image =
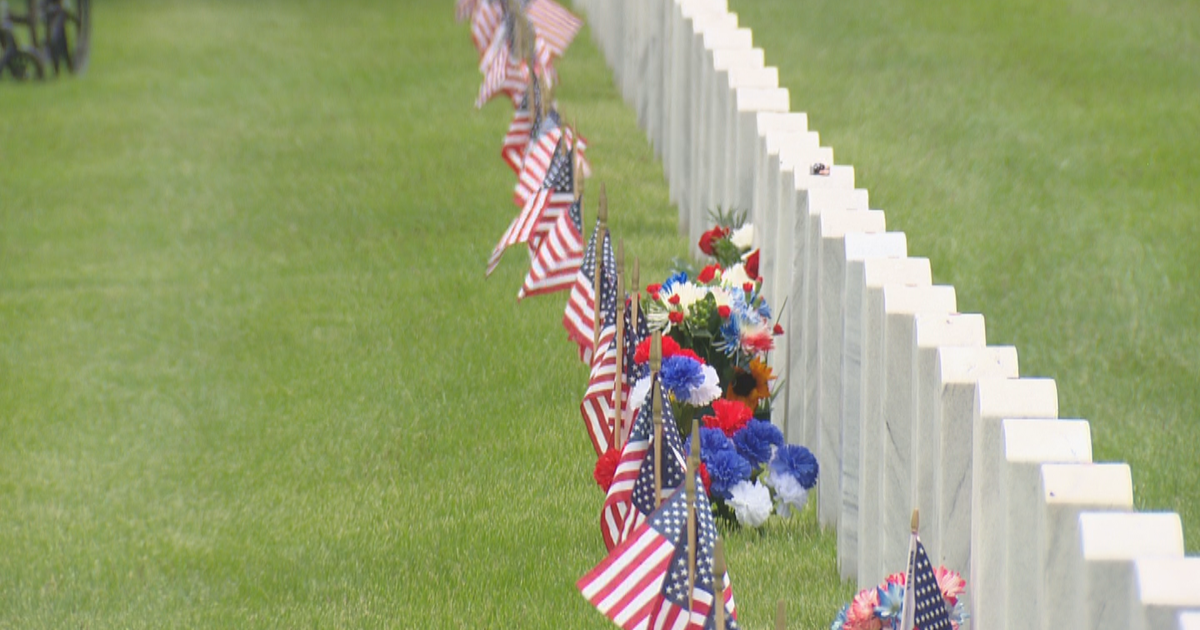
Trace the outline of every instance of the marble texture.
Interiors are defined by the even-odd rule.
[[[1009,628],[1039,628],[1041,611],[1047,604],[1040,582],[1030,579],[1030,575],[1040,575],[1044,564],[1038,554],[1036,539],[1030,527],[1040,508],[1041,465],[1045,463],[1087,463],[1092,461],[1090,424],[1081,420],[1051,420],[1005,419],[1001,424],[1003,457],[999,505],[1005,521],[1002,538],[989,542],[998,548],[1005,559],[1003,569],[1005,573],[1007,601],[1003,603],[1008,611],[1007,624]],[[1063,601],[1051,604],[1069,610],[1069,602]]]
[[[795,203],[794,184],[790,198],[793,202],[788,207],[783,204],[784,169],[789,167],[779,160],[781,151],[791,155],[802,153],[822,153],[817,132],[788,130],[770,133],[764,138],[765,156],[765,172],[761,173],[764,183],[764,189],[755,204],[755,241],[760,250],[760,269],[764,278],[763,293],[772,305],[794,306],[789,294],[791,286],[778,281],[775,270],[780,268],[780,260],[791,260],[791,251],[779,251],[779,230],[790,229],[794,222]],[[764,113],[759,113],[760,121]]]
[[[1134,630],[1156,630],[1162,628],[1171,628],[1177,625],[1179,612],[1200,610],[1200,557],[1171,558],[1159,557],[1145,558],[1134,559],[1134,577],[1135,589],[1133,595],[1142,614],[1135,614],[1129,629]]]
[[[1076,556],[1074,574],[1080,578],[1078,596],[1064,604],[1064,615],[1073,620],[1075,625],[1088,630],[1125,630],[1134,625],[1133,616],[1142,612],[1131,594],[1134,590],[1133,560],[1140,557],[1182,558],[1184,553],[1182,522],[1176,513],[1084,512],[1079,515],[1079,552]]]

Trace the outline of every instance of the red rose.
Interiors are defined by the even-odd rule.
[[[722,305],[718,307],[718,313],[722,319],[728,319],[731,313],[731,307]]]
[[[759,273],[760,254],[758,249],[756,249],[747,257],[744,264],[744,268],[747,275],[752,278],[757,278]]]
[[[721,269],[719,265],[713,265],[705,266],[698,275],[697,280],[702,283],[706,284],[712,281]]]
[[[668,300],[669,303],[673,305],[677,305],[680,303],[681,299],[679,295],[676,294],[671,296]]]
[[[743,289],[745,293],[750,294],[754,291],[755,286],[753,282],[748,282],[743,284]]]
[[[612,483],[618,463],[620,459],[620,451],[610,447],[605,453],[600,456],[596,464],[593,472],[593,476],[595,480],[602,489],[607,492]]]
[[[681,311],[671,311],[668,316],[671,323],[676,324],[682,323],[685,317]]]
[[[723,238],[728,234],[728,230],[720,226],[717,226],[703,234],[699,242],[699,248],[705,254],[710,256],[714,254],[714,249],[713,244],[715,240],[719,240]]]
[[[778,323],[773,326],[773,334],[778,336],[784,334],[784,330],[782,326]]]

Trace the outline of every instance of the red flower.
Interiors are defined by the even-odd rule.
[[[653,295],[657,294],[661,291],[662,285],[660,284],[649,284],[646,288],[647,293]]]
[[[663,358],[679,355],[687,356],[703,364],[705,362],[690,349],[681,348],[675,340],[669,336],[662,336],[662,346]],[[651,339],[652,338],[648,337],[640,342],[635,350],[634,361],[638,364],[646,363],[649,359],[649,351]]]
[[[718,307],[718,312],[719,316],[723,319],[728,319],[731,313],[731,307],[724,305]]]
[[[750,407],[739,401],[724,399],[719,399],[713,402],[714,416],[704,416],[701,421],[705,427],[719,429],[731,439],[735,433],[744,427],[753,416],[753,412]]]
[[[743,289],[746,294],[750,294],[754,291],[755,286],[753,282],[748,282],[743,285]]]
[[[701,283],[707,284],[712,281],[721,269],[719,265],[714,264],[704,267],[698,275],[697,280]]]
[[[705,463],[701,462],[698,470],[706,493],[711,494],[711,479]]]
[[[744,269],[747,275],[752,278],[757,278],[759,273],[760,255],[759,250],[755,249],[746,259],[744,265]]]
[[[704,233],[701,237],[699,243],[700,250],[705,254],[710,256],[714,254],[714,249],[713,245],[715,240],[720,240],[729,234],[728,229],[718,226]]]
[[[784,329],[780,324],[776,323],[773,328],[773,334],[777,336],[784,334]]]
[[[673,305],[677,305],[681,302],[681,297],[677,294],[671,296],[668,300],[669,303]]]
[[[668,316],[671,323],[675,324],[679,324],[683,322],[685,316],[682,312],[678,311],[671,311]]]
[[[610,447],[605,453],[600,456],[593,471],[593,476],[595,480],[602,489],[607,492],[612,483],[619,460],[621,455],[620,451]]]

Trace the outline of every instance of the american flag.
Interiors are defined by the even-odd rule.
[[[632,325],[633,315],[633,300],[629,300],[630,304],[627,310],[630,316],[625,333],[625,356],[622,363],[624,372],[625,384],[630,388],[639,381],[650,376],[649,362],[638,364],[634,361],[637,345],[650,336],[647,320],[639,302],[636,315],[637,329]],[[623,432],[628,434],[636,414],[640,408],[641,401],[631,400],[627,394],[623,399],[625,401],[623,421]]]
[[[654,427],[651,402],[654,394],[653,387],[644,400],[624,447],[601,512],[601,527],[603,539],[610,550],[621,542],[655,509],[654,484],[655,469],[659,464],[653,456]],[[685,472],[683,449],[667,394],[660,388],[663,420],[662,471],[662,489],[667,492],[683,483]]]
[[[535,75],[530,75],[529,80],[530,84],[522,96],[504,139],[501,152],[502,158],[513,169],[516,174],[520,175],[525,154],[532,131],[539,123],[542,96],[540,82]],[[532,103],[529,98],[531,92],[533,96]]]
[[[568,211],[559,215],[552,228],[535,253],[530,269],[517,299],[569,289],[573,284],[583,260],[582,212],[580,200],[575,200],[570,206]]]
[[[615,290],[611,298],[607,297],[602,301],[600,314],[603,319],[603,324],[600,331],[599,350],[592,361],[588,383],[580,408],[586,429],[598,456],[606,452],[613,442],[613,429],[612,425],[613,411],[613,384],[616,371],[616,350],[615,345],[616,329]]]
[[[486,46],[482,51],[479,67],[484,76],[475,105],[480,108],[497,95],[506,94],[512,99],[514,106],[518,105],[531,73],[540,72],[549,81],[553,74],[553,64],[554,54],[543,38],[534,34],[533,59],[534,69],[528,66],[524,51],[518,49],[517,33],[519,16],[514,10],[502,13],[500,23],[493,30]]]
[[[528,241],[531,257],[535,257],[545,238],[553,228],[558,218],[566,212],[574,202],[574,152],[570,147],[570,128],[565,128],[562,143],[557,149],[541,187],[526,204],[531,207],[530,216],[534,222]]]
[[[906,581],[906,593],[901,628],[905,630],[951,630],[952,628],[940,587],[925,549],[914,531],[910,544],[909,560]]]
[[[595,283],[597,236],[603,224],[598,220],[585,252],[584,257],[567,302],[562,322],[570,339],[580,347],[580,359],[586,363],[591,363],[593,353],[595,310]],[[616,296],[615,265],[609,232],[604,228],[602,241],[600,245],[601,257],[601,301],[611,299],[615,303]]]
[[[455,10],[455,15],[456,21],[462,22],[472,15],[478,7],[479,0],[457,0]]]
[[[582,26],[582,21],[563,7],[553,0],[533,0],[527,3],[526,14],[533,25],[539,37],[545,40],[548,47],[554,56],[561,57]]]
[[[699,628],[715,630],[713,553],[717,538],[717,533],[702,490],[697,495],[695,514],[696,523],[695,574],[690,590],[688,583],[688,513],[685,490],[680,488],[601,563],[576,583],[585,598],[615,623],[626,630],[644,630],[666,628],[681,630]],[[738,627],[729,579],[727,573],[720,578],[725,599],[725,630],[734,630]],[[697,489],[704,487],[697,481]]]
[[[570,148],[573,138],[568,127],[562,125],[560,117],[556,110],[549,108],[545,116],[534,116],[531,138],[524,156],[514,189],[514,204],[523,208],[528,202],[545,184],[558,143],[562,141]]]
[[[492,0],[476,0],[472,2],[468,0],[468,2],[461,2],[457,8],[460,12],[470,10],[471,30],[472,40],[481,58],[495,39],[497,30],[504,20],[504,10],[500,3]]]
[[[572,193],[557,193],[554,187],[564,176],[569,178],[571,166],[570,151],[563,141],[563,133],[557,129],[543,135],[535,144],[525,162],[527,167],[534,161],[545,161],[546,166],[544,170],[538,167],[541,177],[538,188],[522,202],[522,210],[513,220],[493,250],[487,265],[487,276],[492,273],[498,265],[501,257],[507,248],[519,243],[529,243],[533,248],[538,245],[545,234],[549,232],[556,218],[574,198]],[[545,144],[550,140],[555,140],[547,151]],[[523,176],[532,169],[523,170]],[[548,181],[550,187],[544,187]]]

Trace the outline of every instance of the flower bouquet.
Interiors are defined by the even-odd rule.
[[[774,512],[785,518],[804,507],[809,490],[814,487],[819,473],[818,461],[809,450],[802,446],[785,444],[782,432],[770,422],[753,418],[750,408],[737,400],[721,399],[713,403],[714,415],[703,417],[700,432],[700,475],[717,514],[746,527],[756,528],[764,524]]]
[[[829,630],[894,630],[900,628],[905,596],[906,573],[894,573],[877,587],[864,589],[857,594],[852,602],[843,607],[831,625]],[[964,624],[968,616],[961,597],[967,584],[960,574],[940,566],[933,569],[952,627],[957,630]]]

